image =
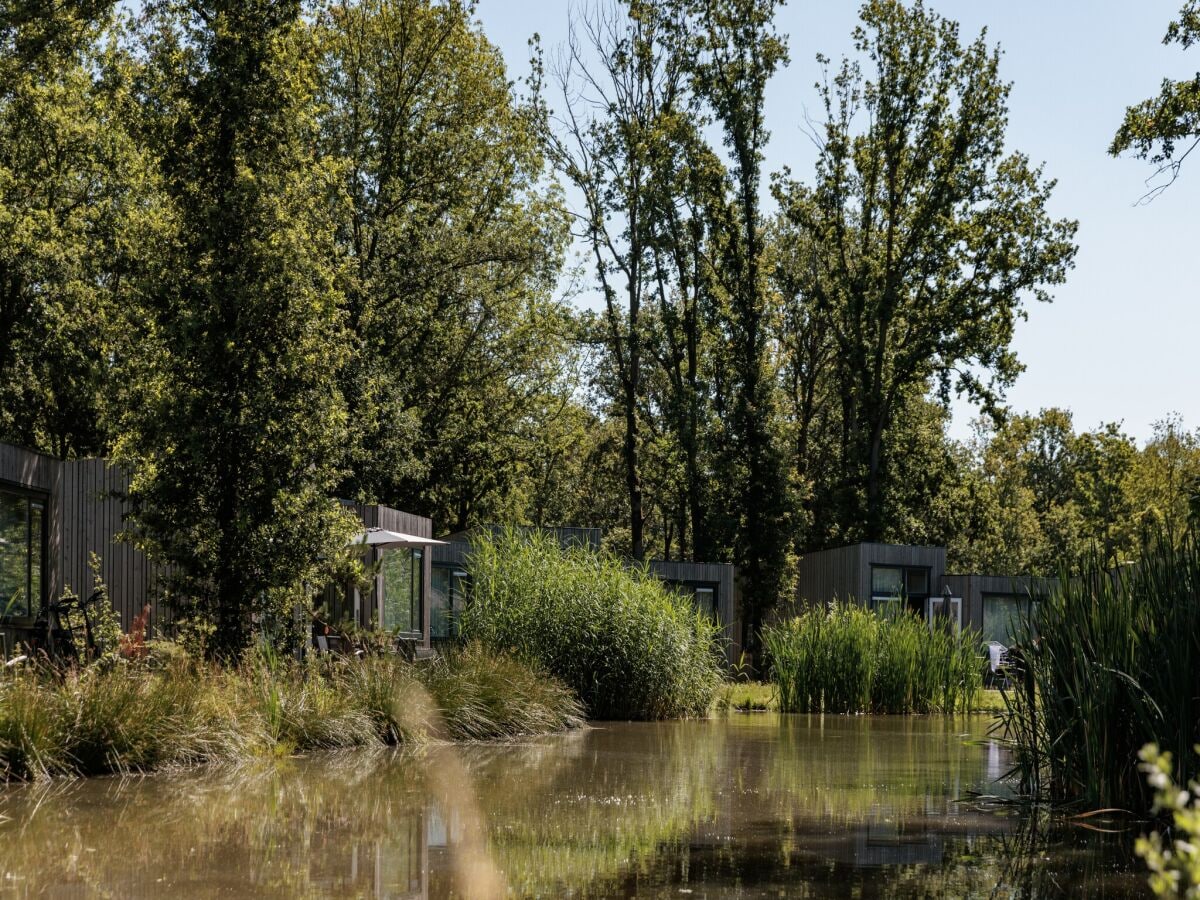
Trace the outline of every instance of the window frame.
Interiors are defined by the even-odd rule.
[[[26,501],[25,514],[25,546],[26,550],[25,589],[29,597],[29,614],[11,615],[0,607],[0,622],[10,625],[32,625],[45,612],[49,589],[49,545],[50,497],[49,492],[0,478],[0,493],[21,498]],[[37,545],[39,550],[40,572],[38,597],[33,597],[32,586],[33,562],[31,550],[33,546],[32,523],[32,503],[38,503],[41,507],[41,527]]]
[[[869,566],[869,607],[873,610],[882,610],[898,603],[901,609],[908,609],[910,600],[915,596],[924,600],[933,595],[929,589],[923,594],[914,594],[910,596],[908,592],[908,581],[909,573],[919,571],[924,573],[927,589],[932,587],[932,566],[879,563],[871,562]],[[877,569],[897,570],[900,574],[901,593],[894,595],[878,593],[875,589],[875,573]]]
[[[424,567],[425,553],[422,547],[397,546],[379,549],[379,586],[377,604],[377,613],[379,626],[382,630],[392,632],[399,640],[423,641],[425,634],[424,624],[425,616]],[[386,553],[401,552],[410,554],[410,590],[415,587],[416,598],[415,609],[410,607],[416,627],[411,629],[391,628],[386,623],[388,580],[385,573]]]

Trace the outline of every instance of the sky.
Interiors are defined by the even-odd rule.
[[[1079,220],[1077,264],[1050,304],[1030,303],[1027,321],[1018,324],[1013,347],[1027,369],[1007,395],[1011,406],[1021,412],[1056,406],[1072,409],[1077,429],[1115,421],[1141,442],[1149,436],[1154,422],[1175,411],[1191,429],[1200,428],[1200,370],[1196,346],[1200,337],[1200,158],[1168,189],[1151,202],[1140,204],[1152,166],[1134,158],[1113,159],[1105,152],[1127,106],[1155,94],[1163,77],[1192,77],[1200,67],[1200,47],[1187,51],[1160,43],[1170,20],[1176,16],[1183,0],[1003,0],[929,0],[928,7],[961,23],[964,42],[986,27],[989,40],[1002,48],[1001,76],[1012,83],[1008,137],[1010,149],[1024,152],[1058,182],[1050,207],[1052,215]],[[860,5],[852,0],[790,0],[777,17],[777,29],[788,36],[791,64],[776,75],[768,90],[766,120],[773,134],[765,157],[768,172],[788,166],[803,180],[811,173],[815,153],[802,127],[806,111],[817,114],[818,52],[836,59],[852,51],[850,36]],[[479,0],[478,15],[488,36],[504,53],[511,79],[528,74],[528,38],[538,32],[549,58],[566,37],[572,6],[565,0]],[[952,436],[966,437],[974,413],[968,403],[955,403]]]

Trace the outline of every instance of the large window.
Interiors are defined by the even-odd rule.
[[[911,611],[924,615],[925,603],[929,596],[929,569],[925,567],[908,567],[873,565],[871,569],[871,605],[873,609],[894,612],[903,609],[906,605]]]
[[[420,636],[422,629],[422,561],[423,557],[421,549],[405,548],[390,548],[382,551],[381,574],[383,595],[381,606],[381,628],[406,636]]]
[[[720,624],[719,609],[719,590],[717,584],[685,581],[668,581],[667,586],[679,596],[692,602],[697,609]]]
[[[982,599],[983,613],[983,633],[985,641],[995,641],[1009,647],[1017,643],[1021,617],[1024,612],[1036,612],[1036,601],[1031,608],[1029,598],[1023,595],[1007,594],[984,594]]]
[[[457,636],[457,621],[463,610],[465,603],[465,588],[467,573],[455,568],[435,565],[432,570],[430,607],[431,621],[430,627],[432,639],[448,639]]]
[[[45,503],[41,498],[0,490],[0,616],[7,618],[31,617],[39,613],[43,597],[44,561]]]

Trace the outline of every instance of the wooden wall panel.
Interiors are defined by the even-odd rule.
[[[797,594],[798,605],[829,602],[835,599],[852,600],[863,605],[868,602],[871,594],[871,568],[875,565],[928,568],[930,573],[930,593],[940,593],[944,585],[946,561],[946,549],[941,547],[864,543],[806,554],[800,561]]]
[[[100,558],[100,572],[123,629],[127,630],[147,602],[151,607],[150,630],[164,626],[168,618],[160,602],[161,574],[142,552],[119,538],[125,529],[125,506],[122,496],[129,486],[128,474],[100,458],[63,462],[60,527],[62,532],[60,592],[68,588],[85,598],[94,590],[94,577],[89,565],[90,555],[95,552]]]
[[[836,599],[861,601],[863,587],[859,561],[860,555],[860,545],[848,546],[805,554],[799,562],[797,588],[797,606],[802,607],[812,604],[824,604]]]
[[[724,564],[681,561],[675,560],[651,560],[648,564],[650,571],[665,582],[682,585],[717,584],[717,614],[725,644],[726,661],[731,665],[739,659],[741,652],[740,595],[736,566]]]

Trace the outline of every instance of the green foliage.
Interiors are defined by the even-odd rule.
[[[574,692],[563,682],[506,654],[487,651],[480,643],[471,643],[453,650],[417,671],[438,712],[441,737],[457,740],[488,740],[500,735],[538,734],[563,730],[580,725],[584,709]]]
[[[1136,851],[1145,861],[1151,872],[1150,884],[1157,896],[1185,898],[1189,900],[1200,898],[1200,783],[1194,780],[1189,783],[1188,790],[1183,790],[1175,780],[1172,756],[1169,752],[1160,752],[1157,746],[1148,743],[1140,752],[1141,768],[1150,787],[1155,790],[1153,810],[1155,814],[1169,814],[1173,828],[1173,836],[1168,843],[1158,831],[1137,840]],[[1200,756],[1200,745],[1193,749]]]
[[[124,351],[122,277],[139,251],[129,239],[137,218],[153,203],[146,193],[146,155],[127,133],[121,113],[128,104],[128,59],[111,41],[111,2],[61,4],[7,2],[0,9],[0,438],[64,458],[105,452],[111,441],[104,410],[112,358]]]
[[[468,2],[344,0],[331,4],[321,23],[320,145],[323,156],[337,167],[337,248],[349,264],[341,274],[355,354],[340,374],[355,433],[340,493],[428,515],[451,531],[484,521],[515,518],[530,475],[523,465],[572,389],[563,372],[571,323],[564,307],[549,298],[561,264],[567,229],[556,190],[545,183],[537,104],[516,97],[499,50],[481,31]]]
[[[731,681],[722,686],[713,705],[716,711],[760,711],[777,710],[779,706],[778,689],[773,685],[765,682],[747,681]]]
[[[786,45],[772,27],[777,1],[704,4],[683,0],[634,0],[610,12],[598,10],[581,29],[588,46],[574,33],[565,65],[556,72],[566,109],[546,135],[556,167],[584,198],[579,214],[604,306],[586,332],[599,350],[594,379],[607,411],[622,427],[620,450],[630,554],[640,561],[647,551],[647,533],[657,531],[669,556],[674,542],[685,555],[737,559],[745,580],[746,638],[753,645],[761,612],[790,591],[792,505],[782,448],[775,431],[776,395],[767,325],[772,300],[766,276],[764,218],[759,209],[766,83],[786,59]],[[729,160],[705,138],[704,124],[720,126]],[[657,487],[652,497],[645,488],[650,478]]]
[[[559,681],[510,658],[470,646],[427,664],[412,664],[393,654],[356,658],[310,658],[302,664],[276,654],[267,646],[231,669],[203,663],[172,645],[155,645],[147,660],[86,667],[58,678],[36,669],[8,670],[0,676],[0,780],[150,771],[165,767],[238,760],[257,755],[284,755],[299,751],[420,742],[435,738],[484,740],[562,730],[580,725],[582,708],[572,692]]]
[[[720,680],[720,655],[715,624],[647,571],[583,547],[561,548],[551,535],[537,532],[523,534],[509,530],[474,541],[468,565],[471,576],[470,598],[460,623],[463,638],[537,664],[576,690],[592,718],[651,719],[705,714]]]
[[[825,329],[835,397],[841,398],[839,471],[834,478],[842,496],[840,518],[855,539],[880,539],[887,527],[886,490],[889,459],[906,445],[906,435],[889,429],[911,390],[934,386],[945,403],[953,389],[993,409],[1021,369],[1009,346],[1026,297],[1049,300],[1049,287],[1062,282],[1073,261],[1075,222],[1051,219],[1047,207],[1054,184],[1022,155],[1006,148],[1008,85],[999,77],[999,53],[981,36],[967,45],[960,41],[958,25],[917,4],[873,0],[865,4],[853,41],[864,62],[847,59],[818,87],[826,117],[816,136],[821,150],[811,187],[785,173],[774,185],[786,224],[803,235],[793,289],[801,291],[817,327]]]
[[[1113,571],[1098,549],[1085,556],[1074,578],[1064,571],[1060,586],[1038,605],[1035,631],[1027,619],[1020,624],[1018,642],[1025,661],[1018,666],[1016,687],[1006,694],[1007,709],[1001,718],[1006,735],[1013,746],[1023,785],[1032,794],[1141,811],[1149,807],[1149,798],[1137,770],[1137,752],[1148,740],[1172,751],[1181,782],[1200,772],[1200,757],[1193,753],[1200,713],[1200,543],[1192,534],[1177,545],[1160,534],[1142,540],[1138,563]]]
[[[333,498],[348,422],[336,377],[348,354],[337,276],[338,257],[328,193],[340,167],[316,157],[316,61],[313,40],[297,0],[186,0],[150,4],[141,33],[140,131],[155,153],[165,209],[157,228],[160,254],[138,275],[144,328],[124,374],[129,384],[116,455],[133,470],[129,499],[134,534],[145,550],[171,566],[171,599],[181,612],[215,621],[210,649],[221,654],[238,653],[252,637],[251,615],[267,626],[290,620],[293,605],[301,603],[356,526]]]
[[[721,129],[730,160],[725,195],[710,213],[712,280],[718,330],[726,354],[727,430],[718,446],[718,501],[734,509],[732,543],[743,580],[743,643],[757,657],[760,628],[765,611],[791,596],[794,585],[794,502],[782,445],[778,433],[778,394],[770,345],[769,318],[772,312],[765,216],[761,213],[762,158],[770,133],[765,124],[765,96],[768,82],[788,61],[786,41],[775,29],[773,20],[782,0],[728,0],[714,3],[682,0],[686,67],[694,88]]]
[[[1195,78],[1179,80],[1164,79],[1158,96],[1127,108],[1124,119],[1108,150],[1114,156],[1131,149],[1137,157],[1148,160],[1158,167],[1158,175],[1166,175],[1168,180],[1151,190],[1149,198],[1159,193],[1178,177],[1183,162],[1200,141],[1200,71]],[[1186,0],[1177,19],[1171,23],[1163,40],[1164,44],[1177,43],[1186,50],[1200,40],[1200,1]]]
[[[772,680],[779,692],[780,709],[788,712],[885,713],[969,712],[975,708],[981,687],[983,666],[978,635],[969,629],[955,635],[948,627],[929,627],[919,618],[911,614],[878,615],[852,603],[834,603],[827,607],[811,608],[793,618],[765,627],[762,639],[768,655]]]
[[[1161,529],[1169,541],[1178,542],[1187,531],[1190,519],[1188,492],[1200,472],[1200,433],[1187,431],[1178,416],[1169,416],[1155,423],[1153,434],[1141,449],[1113,423],[1088,432],[1076,433],[1069,411],[1048,408],[1037,415],[1011,415],[992,427],[979,426],[960,463],[960,481],[951,490],[956,523],[948,532],[951,563],[960,570],[1004,574],[1055,575],[1064,563],[1078,559],[1093,542],[1111,566],[1137,560],[1143,529]]]

